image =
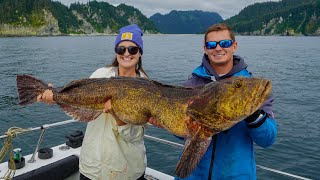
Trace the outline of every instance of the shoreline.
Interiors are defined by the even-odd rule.
[[[20,37],[69,37],[67,36],[76,37],[82,37],[89,36],[87,37],[94,36],[116,36],[119,34],[115,33],[101,33],[81,34],[62,34],[58,33],[60,34],[52,34],[38,35],[28,34],[30,35],[24,34],[0,34],[0,38]],[[279,37],[277,36],[287,37],[291,36],[292,37],[305,37],[309,36],[314,37],[319,37],[320,35],[320,34],[284,34],[286,33],[280,34],[259,34],[241,33],[236,33],[237,36],[262,36]],[[184,34],[172,33],[154,33],[144,32],[144,36],[148,36],[150,35],[155,36],[153,35],[160,36],[176,35],[181,36],[200,35],[204,35],[204,33],[194,33]]]

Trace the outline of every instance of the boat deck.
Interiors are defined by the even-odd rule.
[[[53,151],[53,157],[49,159],[39,159],[38,157],[38,153],[36,153],[35,158],[35,162],[32,163],[28,162],[32,157],[32,154],[24,156],[25,160],[25,165],[22,169],[17,169],[15,173],[15,177],[17,177],[20,175],[26,174],[40,168],[54,163],[64,159],[73,155],[78,156],[79,158],[80,154],[81,147],[76,148],[72,148],[64,144],[51,148]],[[147,168],[145,174],[145,178],[149,180],[167,180],[174,179],[173,177],[164,173],[155,170],[150,168]],[[6,176],[5,175],[8,169],[8,162],[3,162],[5,163],[0,164],[0,177]],[[78,180],[79,178],[79,173],[77,172],[71,176],[66,179],[68,180]]]

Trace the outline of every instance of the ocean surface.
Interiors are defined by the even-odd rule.
[[[278,125],[277,141],[270,147],[265,149],[256,146],[256,160],[258,165],[313,179],[320,179],[320,63],[320,37],[281,37],[277,36],[265,37],[237,36],[239,50],[235,54],[242,56],[248,65],[248,69],[256,76],[270,79],[273,83],[274,107],[274,112]],[[15,79],[17,74],[29,74],[51,83],[56,87],[62,86],[72,80],[89,77],[97,68],[110,64],[114,56],[113,48],[115,36],[85,36],[83,37],[48,37],[0,38],[0,135],[4,134],[10,127],[15,126],[24,128],[37,127],[42,125],[71,119],[55,105],[50,106],[40,103],[27,106],[19,106]],[[179,85],[186,80],[194,68],[200,64],[203,52],[202,46],[203,40],[203,35],[145,35],[144,42],[143,65],[145,70],[152,79],[175,85]],[[148,166],[172,175],[180,153],[182,149],[146,140],[146,146],[148,158]],[[48,147],[60,144],[65,142],[65,135],[79,129],[85,131],[86,123],[76,123],[47,129],[41,147]],[[22,148],[23,154],[29,154],[33,152],[41,131],[38,131],[14,138],[14,146]],[[150,135],[181,143],[183,143],[162,129],[151,127],[145,132]],[[257,168],[258,179],[290,179],[290,178]]]

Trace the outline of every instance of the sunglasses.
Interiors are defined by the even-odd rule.
[[[115,53],[117,53],[119,55],[124,55],[126,51],[126,49],[127,49],[130,55],[134,55],[138,53],[139,49],[139,47],[135,46],[123,47],[125,46],[119,46],[115,48]]]
[[[222,48],[228,48],[232,46],[233,42],[232,40],[222,40],[218,42],[214,41],[209,41],[205,43],[206,48],[209,49],[215,49],[219,43],[219,46]]]

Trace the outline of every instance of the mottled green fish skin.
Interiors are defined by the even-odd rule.
[[[267,79],[234,77],[217,82],[210,83],[204,86],[196,88],[188,88],[177,86],[164,85],[158,82],[143,78],[114,77],[114,78],[85,79],[72,82],[59,92],[54,94],[55,101],[65,104],[67,104],[82,108],[100,110],[104,108],[104,103],[110,98],[112,102],[112,107],[115,113],[122,121],[132,124],[143,124],[147,122],[149,117],[153,117],[168,130],[177,136],[188,137],[188,129],[185,121],[191,119],[197,121],[213,131],[219,132],[227,129],[251,114],[258,109],[269,96],[271,92],[271,83]]]
[[[269,80],[256,78],[232,77],[215,83],[211,83],[204,87],[197,98],[190,104],[187,110],[187,114],[192,118],[202,123],[206,127],[214,131],[220,132],[228,129],[238,122],[244,119],[250,115],[254,112],[258,110],[262,105],[270,96],[272,88],[271,82]]]
[[[110,98],[112,103],[112,108],[116,115],[124,122],[132,124],[145,124],[150,117],[154,117],[167,129],[171,132],[182,137],[186,137],[187,133],[187,128],[184,122],[188,117],[186,113],[187,106],[190,99],[196,96],[200,89],[198,88],[189,88],[165,85],[148,79],[142,78],[114,77],[116,78],[108,78],[88,79],[73,81],[59,92],[54,93],[54,100],[58,103],[71,105],[80,108],[100,110],[104,108],[104,103]]]
[[[142,78],[116,77],[112,78],[85,79],[73,81],[60,90],[54,89],[54,99],[59,106],[68,114],[74,118],[81,121],[91,121],[98,117],[103,111],[105,102],[110,99],[112,103],[112,113],[125,123],[140,125],[146,123],[150,117],[154,117],[160,124],[170,132],[178,136],[186,138],[184,149],[176,168],[175,173],[178,177],[186,177],[195,169],[211,142],[213,135],[230,128],[256,111],[267,99],[270,95],[272,86],[269,80],[257,78],[232,77],[195,88],[188,88],[177,86],[164,85],[158,82]],[[37,101],[37,96],[49,88],[47,83],[28,75],[17,75],[17,88],[21,105],[31,104]]]

